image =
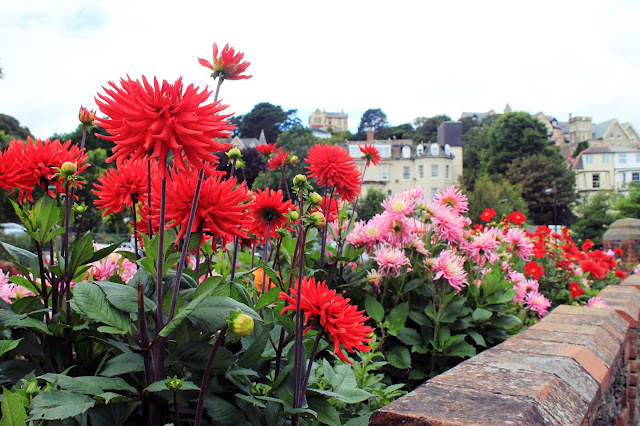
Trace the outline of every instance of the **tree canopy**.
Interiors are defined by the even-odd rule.
[[[419,117],[414,120],[414,123],[416,127],[415,136],[415,140],[419,142],[437,142],[437,130],[442,123],[453,120],[448,115],[444,114],[440,114],[429,118],[423,117]]]
[[[611,194],[603,191],[599,192],[589,199],[583,207],[579,209],[579,217],[572,226],[572,230],[576,233],[574,239],[583,241],[587,239],[591,239],[597,249],[602,246],[602,237],[607,228],[614,220],[613,214],[608,213],[612,203],[610,202]]]
[[[296,116],[297,110],[294,109],[285,111],[279,106],[267,102],[263,102],[255,105],[251,111],[243,116],[236,116],[232,122],[237,122],[237,131],[240,137],[247,138],[258,138],[263,129],[268,143],[275,143],[281,132],[291,129],[295,125],[300,124],[300,120]]]
[[[521,194],[523,188],[519,185],[513,185],[507,181],[504,177],[499,176],[492,178],[484,174],[477,179],[474,190],[464,189],[468,199],[469,205],[468,217],[475,223],[482,223],[480,217],[486,208],[493,208],[496,212],[496,218],[493,220],[499,220],[514,211],[520,211],[528,218],[528,210],[527,205]]]
[[[388,127],[388,122],[386,114],[379,108],[374,109],[369,109],[365,111],[361,118],[357,134],[358,139],[366,139],[367,130],[370,128],[374,130],[374,134],[378,135],[381,129]]]
[[[631,183],[628,194],[615,200],[612,207],[617,211],[615,218],[617,219],[626,218],[640,218],[640,184],[636,183]]]
[[[29,137],[33,137],[30,131],[27,127],[20,126],[19,121],[13,117],[5,114],[0,114],[0,135],[2,135],[0,142],[0,149],[4,149],[9,145],[10,140],[15,139],[25,140]]]

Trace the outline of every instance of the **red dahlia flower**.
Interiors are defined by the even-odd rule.
[[[212,70],[211,77],[215,79],[219,77],[222,80],[226,79],[231,80],[247,79],[253,76],[241,75],[248,67],[252,63],[248,62],[242,62],[244,54],[240,52],[236,53],[227,43],[219,54],[218,48],[216,43],[213,43],[213,64],[204,59],[198,58],[199,63],[203,66]]]
[[[268,188],[264,191],[258,189],[255,193],[255,202],[250,206],[249,211],[253,219],[253,223],[252,232],[261,238],[265,236],[267,225],[269,226],[269,233],[268,237],[272,238],[276,236],[276,230],[284,225],[287,220],[286,214],[295,208],[289,200],[283,202],[283,195],[281,190],[275,191]]]
[[[20,141],[12,140],[4,153],[0,151],[0,188],[7,190],[13,190],[14,187],[23,185],[17,179],[20,169],[22,153],[24,150],[24,144]],[[27,189],[26,187],[21,189]]]
[[[117,169],[113,168],[106,170],[104,174],[100,176],[93,192],[97,197],[95,204],[98,209],[107,209],[101,214],[104,216],[110,213],[116,213],[138,201],[147,202],[147,164],[142,158],[134,161],[125,160]]]
[[[317,320],[324,331],[328,333],[334,345],[334,353],[345,362],[352,364],[346,357],[340,346],[352,354],[356,350],[368,352],[372,349],[364,344],[374,340],[368,337],[374,329],[363,324],[370,318],[363,315],[363,311],[358,311],[357,306],[349,304],[350,298],[344,298],[341,294],[337,295],[335,290],[330,290],[324,281],[316,282],[314,278],[303,277],[301,285],[300,307],[305,316],[305,324],[310,320]],[[294,297],[284,292],[280,293],[279,298],[286,300],[289,304],[281,312],[294,311],[297,301],[298,290],[295,286],[290,289]]]
[[[572,298],[575,299],[580,296],[584,294],[584,291],[580,284],[576,282],[572,282],[569,284],[569,288]]]
[[[526,276],[533,276],[533,279],[537,280],[544,275],[544,271],[541,265],[534,261],[533,261],[526,263],[524,270]]]
[[[353,201],[359,196],[360,192],[361,175],[356,166],[355,162],[347,150],[334,145],[318,144],[313,146],[309,149],[306,161],[309,165],[307,168],[311,175],[319,184],[329,187],[334,187],[342,199],[349,201]]]
[[[615,276],[623,280],[627,278],[626,274],[622,271],[621,270],[618,270],[614,271]]]
[[[280,151],[269,161],[268,166],[269,169],[274,170],[285,167],[286,163],[290,162],[289,161],[289,156],[290,152],[288,151]]]
[[[77,175],[90,166],[86,162],[87,156],[86,151],[81,151],[71,140],[61,143],[59,139],[53,141],[28,138],[21,149],[15,148],[21,153],[16,166],[19,171],[15,181],[20,183],[20,201],[27,199],[33,200],[32,193],[35,186],[40,186],[51,195],[54,195],[49,189],[50,184],[55,186],[57,194],[65,191],[62,180],[54,176],[65,161],[77,164]],[[81,188],[82,184],[79,180],[76,185]]]
[[[587,251],[593,247],[594,245],[593,241],[590,239],[586,239],[584,243],[581,246],[581,250],[583,251]]]
[[[520,211],[516,211],[511,213],[505,218],[506,223],[507,221],[516,225],[522,225],[525,221],[526,223],[526,218]]]
[[[365,143],[364,147],[359,145],[359,148],[363,155],[361,158],[362,160],[366,160],[366,164],[367,168],[371,163],[375,166],[378,165],[381,160],[381,156],[378,149],[374,146],[370,144],[369,145]]]
[[[205,177],[202,183],[194,220],[191,232],[196,232],[201,223],[205,233],[210,235],[214,238],[220,237],[224,246],[236,236],[247,238],[247,230],[252,226],[252,217],[246,213],[252,204],[249,200],[249,192],[244,184],[238,185],[235,178],[223,180],[221,175],[211,177]],[[174,169],[169,174],[166,199],[171,201],[166,203],[166,219],[170,227],[181,226],[177,238],[181,238],[186,232],[196,185],[198,177],[194,174],[186,172],[178,172]],[[159,215],[160,200],[160,188],[152,190],[152,211],[155,217]],[[160,223],[157,219],[154,223]]]
[[[276,146],[276,144],[271,143],[267,144],[264,144],[258,145],[254,148],[265,157],[268,157],[273,154],[279,151],[280,151],[281,148]]]
[[[621,248],[617,247],[616,247],[613,249],[615,254],[616,255],[620,257],[622,257],[624,256],[624,252]]]
[[[600,266],[598,263],[591,260],[585,260],[580,263],[580,267],[583,272],[587,272],[593,277],[600,280],[604,279],[605,275],[606,275],[607,271],[604,267]]]
[[[166,158],[170,149],[173,153],[175,166],[181,170],[188,170],[187,162],[194,168],[201,169],[206,167],[205,162],[217,163],[217,157],[211,152],[227,150],[231,144],[217,142],[213,138],[228,137],[228,131],[235,127],[225,119],[230,116],[218,114],[227,107],[218,102],[202,105],[212,93],[206,89],[200,92],[191,84],[184,91],[181,78],[172,84],[164,80],[161,87],[155,78],[152,87],[143,75],[142,80],[120,79],[121,88],[109,81],[110,88],[104,88],[106,95],[98,95],[96,102],[101,112],[111,118],[95,118],[96,123],[108,131],[110,136],[97,135],[100,137],[114,142],[113,154],[107,161],[116,160],[119,166],[127,158],[134,160],[147,156],[157,157],[164,177]]]
[[[496,215],[496,211],[492,208],[486,208],[483,212],[480,217],[484,222],[490,222],[495,215]]]

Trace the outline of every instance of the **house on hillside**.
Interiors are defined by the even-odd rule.
[[[459,120],[466,119],[464,118],[470,119],[475,122],[480,123],[486,118],[497,114],[496,113],[493,109],[487,112],[462,112],[461,116],[460,116]]]
[[[361,169],[364,163],[361,159],[362,153],[358,147],[368,143],[377,147],[382,158],[381,162],[376,166],[370,165],[365,171],[362,188],[363,196],[371,188],[375,188],[390,196],[419,185],[424,190],[426,199],[430,199],[438,190],[457,184],[462,173],[462,158],[463,150],[461,122],[447,122],[442,124],[438,130],[438,143],[431,143],[419,144],[410,139],[398,139],[376,140],[373,136],[373,132],[369,133],[367,141],[345,141],[343,145],[349,152]]]
[[[229,141],[233,147],[237,147],[239,149],[250,148],[254,148],[259,145],[262,145],[267,143],[265,135],[263,129],[259,137],[260,138],[242,138],[235,136]]]
[[[640,183],[640,149],[630,147],[614,146],[593,146],[579,153],[572,166],[576,174],[576,185],[577,191],[583,198],[587,198],[599,191],[608,190],[618,193],[625,193],[628,189],[628,185],[632,182]]]
[[[348,115],[343,112],[327,112],[323,110],[317,109],[309,116],[309,127],[313,129],[320,129],[326,131],[330,131],[334,133],[339,133],[348,130]]]
[[[547,115],[542,112],[539,112],[531,116],[536,118],[545,125],[550,145],[561,147],[565,147],[569,145],[569,122],[560,122],[554,116]]]
[[[579,142],[588,141],[591,146],[619,146],[636,148],[640,148],[640,138],[638,134],[630,123],[622,123],[618,120],[614,118],[599,124],[592,123],[591,117],[575,117],[569,114],[569,144],[573,149]]]

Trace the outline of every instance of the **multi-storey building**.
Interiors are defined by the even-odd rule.
[[[640,183],[640,149],[630,147],[612,146],[593,146],[579,153],[573,165],[573,169],[576,174],[576,187],[579,194],[586,198],[598,191],[607,190],[622,193],[628,190],[628,186],[632,182]]]
[[[375,188],[381,191],[386,195],[392,195],[414,187],[419,186],[424,190],[426,198],[432,197],[437,191],[451,185],[457,184],[463,168],[462,157],[463,149],[461,123],[457,122],[448,122],[442,124],[438,130],[438,143],[418,144],[409,139],[398,139],[376,140],[371,136],[368,141],[346,141],[344,144],[361,169],[364,162],[360,159],[362,155],[359,146],[369,143],[377,147],[382,158],[381,162],[376,166],[371,165],[366,169],[363,179],[363,196],[371,188]]]
[[[343,112],[331,112],[321,111],[320,109],[316,109],[311,115],[309,119],[309,126],[313,129],[321,129],[326,131],[330,131],[334,133],[339,133],[348,130],[348,115]]]

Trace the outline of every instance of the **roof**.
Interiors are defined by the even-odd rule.
[[[557,122],[557,127],[565,133],[568,134],[569,132],[569,123],[567,122]]]
[[[340,112],[324,112],[325,116],[331,118],[348,118],[348,115],[344,113]]]
[[[437,130],[437,143],[443,146],[446,144],[453,147],[463,147],[462,128],[462,123],[458,122],[448,121],[450,122],[445,122],[440,125]]]
[[[474,118],[474,117],[479,121],[481,121],[487,117],[493,115],[495,115],[495,111],[491,110],[492,111],[484,112],[462,112],[460,119],[465,118]]]
[[[594,125],[592,128],[592,139],[603,139],[604,136],[607,132],[613,123],[618,120],[614,119],[609,120],[599,124]]]

